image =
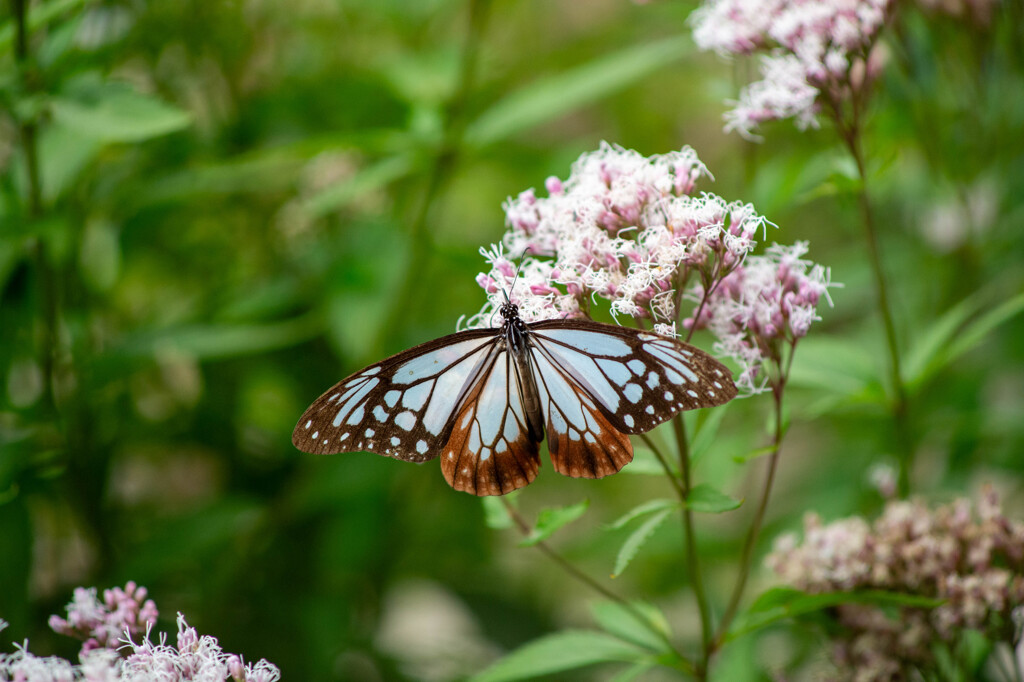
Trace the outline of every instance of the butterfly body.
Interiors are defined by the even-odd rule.
[[[539,448],[546,434],[554,470],[572,477],[599,478],[615,473],[632,460],[633,452],[628,435],[647,431],[682,410],[725,403],[737,394],[727,369],[701,350],[650,332],[581,320],[550,320],[525,324],[515,305],[508,302],[500,311],[504,322],[500,328],[470,330],[443,337],[391,357],[342,380],[309,407],[293,431],[293,444],[303,451],[319,454],[364,450],[416,463],[440,457],[443,475],[453,488],[478,495],[501,495],[526,485],[536,477],[540,466]]]

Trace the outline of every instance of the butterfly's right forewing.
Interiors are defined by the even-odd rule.
[[[453,430],[455,412],[489,361],[498,339],[495,330],[483,329],[462,332],[435,340],[398,354],[344,379],[316,400],[301,417],[293,433],[292,442],[298,449],[315,454],[368,451],[412,462],[426,461],[437,456]]]

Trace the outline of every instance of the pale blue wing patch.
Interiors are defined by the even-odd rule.
[[[480,368],[495,350],[497,333],[492,330],[481,330],[452,335],[407,351],[361,371],[344,380],[322,396],[305,413],[293,433],[293,443],[302,450],[319,454],[352,451],[369,451],[409,461],[424,461],[437,456],[451,428],[452,416]]]

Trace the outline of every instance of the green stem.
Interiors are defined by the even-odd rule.
[[[708,663],[711,652],[711,643],[712,627],[711,614],[697,552],[693,513],[685,502],[692,488],[689,449],[682,412],[673,417],[672,423],[678,446],[681,482],[684,495],[684,506],[682,510],[686,561],[692,588],[697,601],[701,624],[701,653],[694,673],[698,680],[706,680]]]
[[[475,87],[480,50],[492,0],[469,0],[468,30],[461,57],[458,87],[448,108],[442,142],[436,151],[420,206],[409,227],[410,257],[388,318],[381,327],[380,338],[384,339],[394,336],[401,328],[410,305],[422,289],[423,278],[429,263],[432,245],[426,225],[459,160],[466,120],[465,113],[470,95]]]
[[[44,382],[44,399],[49,407],[56,408],[53,390],[53,382],[57,343],[58,314],[55,278],[50,266],[46,243],[41,236],[36,238],[33,250],[33,257],[39,284],[40,303],[43,335],[40,352],[40,361]],[[19,134],[24,155],[28,190],[26,216],[29,222],[37,221],[42,216],[42,195],[38,155],[38,127],[33,117],[19,123]],[[22,93],[34,92],[37,79],[29,50],[26,0],[11,0],[11,9],[15,27],[14,57],[21,82]]]
[[[616,603],[635,617],[639,623],[646,625],[650,624],[649,618],[626,599],[610,590],[578,568],[544,541],[539,541],[534,546],[551,559],[570,576],[600,594],[607,599]],[[678,657],[679,667],[683,672],[694,675],[695,671],[694,665],[680,652],[660,629],[650,625],[648,629],[659,637],[666,645]],[[529,536],[531,530],[530,526],[514,506],[505,498],[501,498],[506,510],[523,536]]]
[[[645,432],[638,435],[648,446],[654,454],[665,472],[666,476],[676,492],[682,504],[686,504],[686,493],[683,489],[678,476],[671,468],[667,459],[654,442]]]
[[[857,195],[869,260],[875,282],[877,306],[883,322],[889,357],[890,381],[894,395],[891,407],[899,456],[899,492],[902,498],[909,494],[914,453],[908,418],[909,406],[901,368],[900,351],[884,269],[882,264],[878,236],[868,190],[868,175],[861,142],[862,132],[861,111],[865,103],[858,90],[853,88],[850,118],[845,117],[841,104],[833,97],[827,98],[839,132],[856,165],[860,182]]]
[[[783,391],[785,383],[785,377],[788,373],[788,367],[784,375],[780,372],[779,382],[773,386],[773,394],[775,410],[775,431],[767,474],[759,503],[745,540],[740,559],[740,572],[730,598],[728,605],[720,622],[712,645],[714,650],[722,645],[729,626],[735,616],[744,593],[751,569],[754,550],[763,525],[766,510],[775,479],[783,434]]]

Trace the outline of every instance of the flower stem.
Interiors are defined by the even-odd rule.
[[[51,269],[46,243],[43,237],[37,237],[33,251],[36,273],[38,278],[42,324],[42,346],[40,350],[40,363],[43,375],[44,399],[50,408],[56,409],[53,382],[57,345],[58,309],[54,274]],[[38,155],[38,128],[34,118],[20,121],[19,130],[27,177],[26,217],[30,223],[42,217],[42,195]],[[26,0],[11,0],[11,9],[15,26],[14,56],[23,92],[30,93],[34,90],[37,76],[29,51]]]
[[[624,598],[607,588],[578,568],[544,541],[539,541],[534,546],[551,559],[570,576],[610,600],[616,603],[631,614],[640,623],[646,626],[650,625],[650,619],[634,605]],[[679,669],[691,675],[695,675],[695,667],[673,644],[662,631],[654,626],[649,626],[650,631],[656,634],[677,657]],[[531,527],[514,506],[505,498],[500,498],[508,513],[521,533],[524,537],[530,535]]]
[[[751,569],[754,550],[763,524],[766,510],[775,478],[783,434],[782,412],[783,400],[784,376],[782,376],[777,385],[772,386],[775,409],[775,430],[768,468],[759,504],[746,537],[742,551],[740,563],[740,572],[733,590],[726,610],[719,624],[712,646],[714,651],[721,646],[730,624],[735,616],[744,593]]]
[[[692,588],[697,601],[701,624],[701,654],[696,667],[695,675],[698,680],[705,680],[711,651],[712,622],[710,609],[703,581],[696,544],[693,514],[686,501],[692,488],[692,482],[688,442],[682,413],[677,413],[672,421],[679,454],[681,483],[684,499],[684,506],[682,510],[686,561]]]
[[[432,245],[426,225],[459,161],[466,121],[465,111],[475,84],[481,46],[489,15],[491,0],[470,0],[468,21],[469,25],[462,51],[457,89],[448,107],[442,139],[434,155],[433,162],[427,173],[427,183],[419,208],[411,222],[408,234],[411,256],[389,314],[380,331],[380,340],[394,337],[403,325],[408,311],[422,288],[423,275],[428,266]]]
[[[850,116],[845,116],[840,102],[833,96],[828,99],[832,114],[842,139],[855,162],[860,180],[857,195],[870,264],[875,282],[877,306],[883,322],[889,356],[890,381],[894,395],[891,407],[899,457],[899,471],[898,490],[901,497],[909,495],[914,452],[910,431],[908,415],[909,411],[908,400],[902,374],[899,345],[884,270],[881,259],[878,237],[868,190],[868,176],[861,141],[862,123],[860,114],[865,103],[855,88]]]

